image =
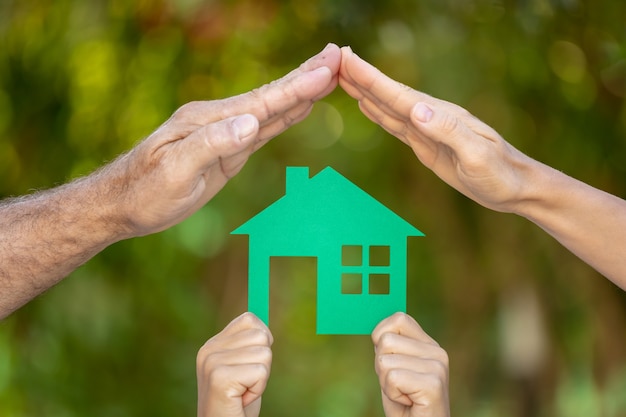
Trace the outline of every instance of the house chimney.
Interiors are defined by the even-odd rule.
[[[303,188],[309,179],[309,167],[286,167],[286,195],[291,194]]]

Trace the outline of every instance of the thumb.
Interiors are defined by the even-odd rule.
[[[460,139],[467,136],[471,132],[463,122],[459,119],[455,113],[446,110],[442,108],[438,108],[433,105],[429,105],[423,102],[418,102],[413,107],[410,114],[412,124],[424,134],[432,140],[446,144],[454,148]]]
[[[186,153],[189,159],[187,162],[200,171],[204,171],[217,160],[221,160],[223,172],[229,177],[233,167],[229,166],[228,158],[238,154],[250,147],[259,132],[259,123],[256,117],[250,114],[242,114],[202,126],[186,138]]]
[[[419,132],[420,141],[429,142],[435,145],[443,145],[447,147],[446,152],[450,159],[455,160],[462,166],[464,171],[483,171],[486,160],[493,156],[493,145],[497,143],[499,136],[495,131],[462,108],[457,109],[435,103],[429,104],[419,102],[413,106],[410,114],[411,122]],[[426,164],[427,159],[420,158],[424,163],[449,184],[458,189],[456,183],[458,173],[452,169],[454,165],[448,165],[436,167],[432,164],[439,162],[436,157]],[[417,143],[413,143],[412,146],[419,158],[421,156],[418,150]]]

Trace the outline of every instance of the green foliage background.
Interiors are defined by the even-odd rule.
[[[316,106],[311,116],[261,149],[215,199],[187,221],[163,233],[114,244],[53,289],[0,323],[0,416],[182,416],[196,413],[195,354],[203,343],[246,308],[247,240],[228,233],[284,194],[284,168],[289,165],[310,166],[313,174],[329,164],[428,235],[409,240],[409,311],[448,352],[451,359],[452,414],[470,416],[626,416],[626,296],[531,223],[517,217],[488,211],[463,197],[418,163],[410,149],[361,116],[356,103],[339,89]],[[626,196],[626,2],[609,0],[434,0],[408,1],[308,0],[153,1],[143,0],[1,0],[0,5],[0,197],[20,195],[83,175],[132,147],[186,101],[217,99],[241,93],[280,77],[331,42],[346,45],[396,79],[428,93],[462,105],[494,127],[515,146],[534,157],[608,192]],[[262,416],[383,416],[369,337],[314,336],[314,277],[310,263],[296,260],[273,264],[274,364],[262,411]]]

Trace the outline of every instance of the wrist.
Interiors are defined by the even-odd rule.
[[[588,187],[579,181],[549,166],[534,160],[525,167],[523,198],[520,199],[513,212],[536,224],[552,235],[564,227],[568,227],[568,214],[572,205],[580,204],[577,194],[581,191],[581,187]]]
[[[517,197],[514,202],[510,207],[510,212],[531,220],[540,215],[541,212],[552,209],[554,205],[555,181],[557,181],[559,176],[565,175],[558,171],[521,153],[520,158],[515,162],[518,185]]]
[[[81,238],[85,246],[100,250],[116,242],[134,236],[124,219],[123,213],[120,209],[120,193],[116,191],[110,178],[98,172],[89,176],[75,180],[59,188],[52,197],[54,207],[61,208],[58,215],[61,223],[67,225],[70,234]]]

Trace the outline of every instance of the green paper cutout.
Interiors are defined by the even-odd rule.
[[[316,333],[321,334],[370,334],[381,320],[398,311],[406,312],[407,236],[425,236],[422,232],[415,228],[329,166],[310,179],[308,167],[286,167],[286,194],[231,233],[249,235],[249,266],[248,309],[269,325],[269,294],[270,256],[310,256],[318,258]]]

